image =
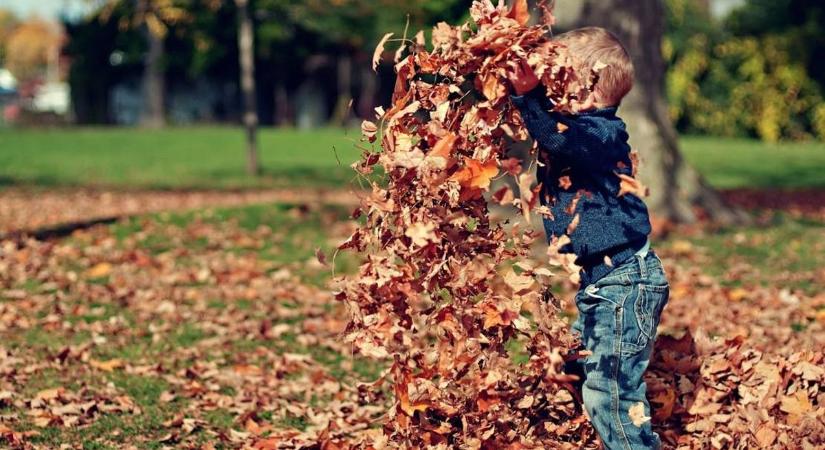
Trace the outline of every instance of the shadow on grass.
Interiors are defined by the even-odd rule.
[[[724,174],[718,174],[711,178],[724,179],[727,185],[733,179],[736,186],[746,186],[754,190],[775,191],[791,191],[805,189],[825,189],[825,177],[822,172],[822,166],[811,165],[806,167],[797,166],[793,172],[773,170],[755,171],[748,167],[724,167]]]
[[[41,175],[26,178],[14,177],[6,175],[0,175],[0,188],[15,187],[56,187],[62,185],[62,181],[58,178],[53,176]]]
[[[88,178],[84,180],[74,180],[44,175],[20,177],[0,175],[0,189],[9,188],[34,189],[103,189],[115,191],[156,190],[180,192],[209,190],[232,191],[240,191],[270,189],[304,188],[345,189],[358,187],[357,174],[349,167],[324,168],[302,167],[291,167],[287,169],[271,168],[264,168],[261,175],[254,177],[233,169],[218,169],[204,173],[199,176],[164,180],[112,180]]]
[[[302,187],[346,188],[356,181],[356,173],[350,168],[345,166],[339,167],[325,168],[293,166],[288,168],[281,168],[263,167],[261,175],[253,177],[231,169],[219,169],[210,171],[206,175],[207,180],[218,180],[214,182],[210,182],[202,186],[196,185],[192,187],[215,187],[219,188],[234,187],[274,187],[279,188]]]

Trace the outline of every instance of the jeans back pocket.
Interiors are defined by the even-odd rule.
[[[667,285],[638,284],[635,297],[632,304],[626,302],[623,316],[622,345],[622,353],[628,355],[639,353],[647,347],[655,337],[656,330],[661,312],[667,300],[669,289]]]
[[[639,284],[639,295],[634,308],[637,324],[640,332],[636,343],[640,349],[646,347],[651,340],[654,339],[662,309],[667,300],[669,289],[667,285],[657,285]]]

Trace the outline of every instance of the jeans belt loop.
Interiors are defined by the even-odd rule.
[[[647,269],[645,259],[646,258],[640,255],[635,255],[636,258],[639,264],[640,274],[641,278],[643,279],[647,278]]]

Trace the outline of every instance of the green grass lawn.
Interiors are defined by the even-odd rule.
[[[807,188],[825,188],[825,142],[788,143],[772,144],[751,140],[692,136],[683,138],[681,142],[685,158],[705,176],[712,185],[720,189],[741,188],[779,188],[784,189]]]
[[[84,128],[72,129],[0,130],[0,186],[18,184],[44,186],[70,185],[120,187],[187,188],[223,188],[278,187],[316,185],[330,187],[343,185],[352,178],[354,172],[347,166],[357,159],[359,151],[355,146],[358,134],[339,129],[322,129],[309,132],[268,129],[261,131],[259,144],[264,175],[257,179],[245,175],[245,151],[242,130],[225,127],[201,127],[158,130],[142,130],[123,128]]]
[[[336,187],[353,180],[353,171],[348,167],[358,156],[358,131],[328,128],[311,131],[284,129],[263,129],[260,144],[264,175],[257,179],[246,176],[243,136],[241,129],[222,127],[196,127],[154,131],[122,128],[35,129],[27,130],[0,129],[0,185],[143,187],[166,188],[230,188],[308,186]],[[703,137],[684,137],[681,144],[687,160],[701,171],[714,186],[721,188],[750,187],[777,188],[825,187],[825,142],[804,143],[766,144],[750,140]]]

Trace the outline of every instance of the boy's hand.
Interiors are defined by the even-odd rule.
[[[526,61],[522,59],[512,67],[508,72],[508,77],[516,94],[520,96],[525,94],[533,90],[539,85],[540,81],[536,76],[533,70]]]

